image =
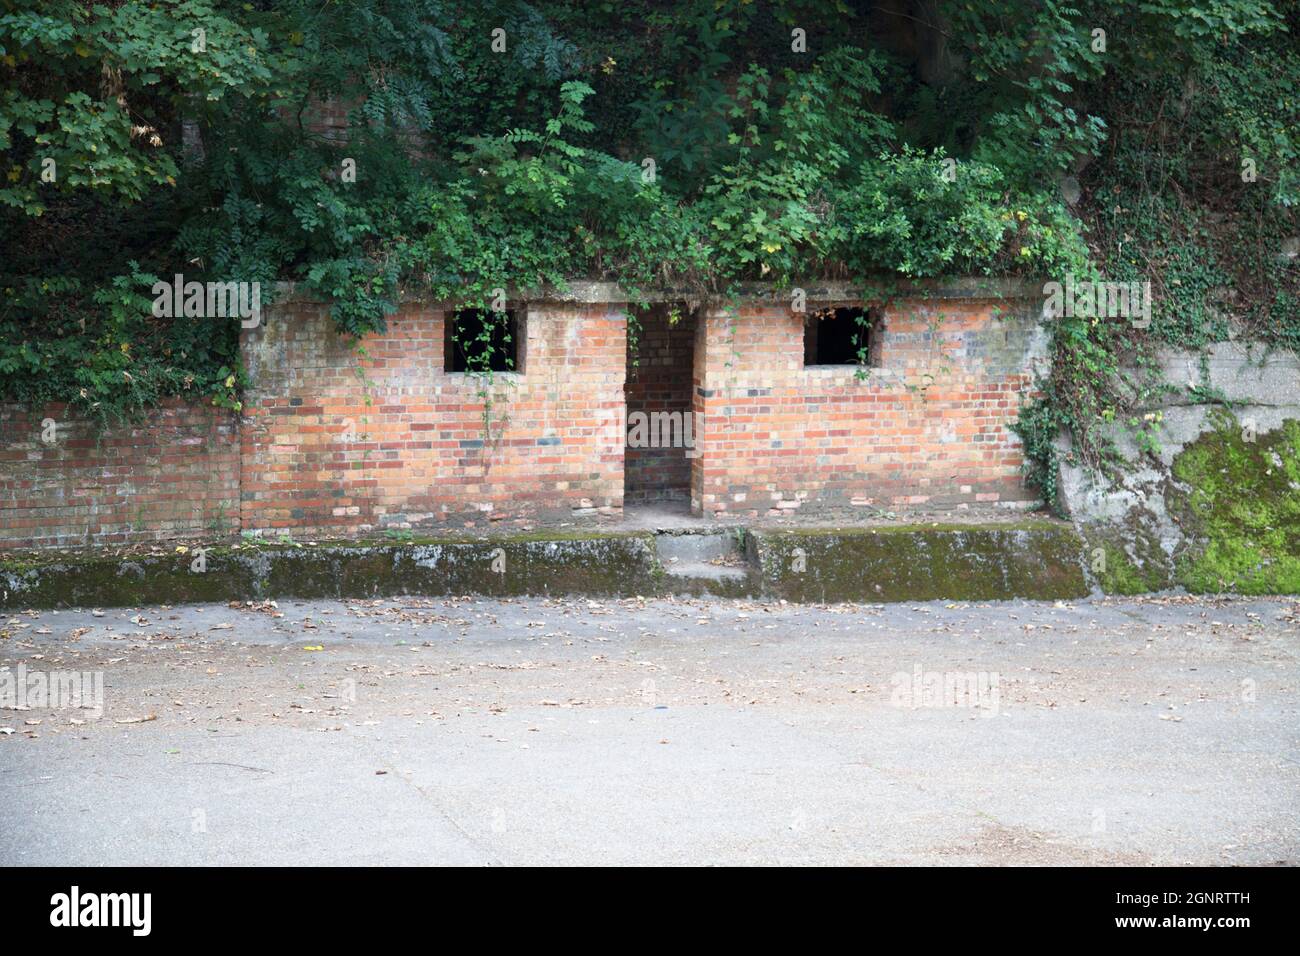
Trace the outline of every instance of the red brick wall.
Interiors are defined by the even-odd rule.
[[[484,431],[485,400],[476,377],[444,371],[444,313],[440,307],[413,304],[391,317],[387,334],[367,338],[360,356],[335,331],[325,305],[294,299],[266,309],[261,327],[243,331],[242,351],[252,382],[241,421],[211,408],[168,404],[139,425],[113,429],[98,438],[56,406],[35,415],[0,406],[0,547],[103,545],[250,529],[318,536],[397,528],[445,528],[566,523],[622,513],[626,454],[629,496],[635,501],[689,489],[696,512],[736,517],[796,511],[807,514],[1025,503],[1038,497],[1021,483],[1021,443],[1010,429],[1043,351],[1043,334],[1031,309],[983,300],[934,298],[883,305],[878,362],[864,382],[851,367],[804,367],[803,317],[782,304],[745,305],[735,317],[707,306],[671,330],[660,320],[646,320],[638,369],[627,369],[627,327],[622,303],[585,305],[545,302],[516,307],[524,317],[520,373],[497,373],[487,408],[491,429]],[[696,448],[624,449],[625,409],[672,411],[683,408],[691,395]],[[40,441],[44,417],[59,425],[53,446]]]
[[[693,365],[696,320],[694,312],[682,311],[675,323],[670,323],[667,307],[657,307],[639,314],[639,332],[635,346],[629,341],[626,394],[628,421],[635,424],[635,413],[689,415],[692,409]],[[660,444],[660,447],[629,444],[625,457],[627,502],[689,498],[690,466],[685,447]],[[655,440],[664,437],[664,426],[647,429]]]
[[[990,301],[898,302],[883,308],[878,367],[862,382],[851,367],[803,367],[803,317],[784,304],[743,307],[736,316],[711,309],[699,324],[695,357],[696,412],[702,413],[698,456],[692,460],[693,501],[697,512],[749,515],[781,511],[895,509],[1030,501],[1039,497],[1022,485],[1022,445],[1008,426],[1017,417],[1021,396],[1031,390],[1033,353],[1040,339],[1033,314]]]
[[[244,331],[243,351],[254,385],[246,400],[243,439],[242,523],[245,529],[292,529],[316,535],[394,527],[409,528],[567,521],[621,511],[623,491],[623,448],[620,430],[626,342],[625,318],[620,304],[588,306],[531,303],[525,310],[521,373],[496,373],[490,400],[490,432],[484,434],[485,401],[477,377],[444,371],[444,311],[432,306],[409,307],[390,317],[388,333],[365,339],[366,357],[358,358],[335,332],[325,307],[298,301],[272,308],[261,328]]]
[[[111,545],[153,541],[182,536],[207,536],[238,531],[240,466],[236,420],[231,413],[205,406],[191,407],[174,401],[148,414],[142,422],[97,432],[88,422],[69,414],[65,405],[50,405],[34,414],[14,405],[0,405],[0,548]],[[42,441],[45,421],[53,422],[53,443]]]

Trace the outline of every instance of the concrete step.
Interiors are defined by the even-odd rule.
[[[666,587],[672,592],[698,595],[741,596],[751,593],[757,567],[747,560],[746,539],[742,531],[685,532],[664,530],[655,535],[656,554],[664,570]]]
[[[726,580],[743,580],[748,577],[750,570],[747,566],[741,567],[726,565],[717,565],[705,562],[673,562],[664,564],[666,573],[671,577],[696,578],[721,581]]]

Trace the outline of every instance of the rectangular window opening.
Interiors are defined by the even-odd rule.
[[[847,307],[820,309],[809,314],[804,325],[804,367],[857,365],[879,366],[879,334],[875,317],[869,309]]]
[[[522,372],[522,324],[515,310],[496,311],[480,309],[463,309],[449,314],[445,323],[444,346],[444,367],[447,372]]]

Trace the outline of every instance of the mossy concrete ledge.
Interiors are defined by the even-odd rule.
[[[998,526],[906,526],[839,530],[757,531],[750,534],[751,557],[758,563],[765,593],[798,602],[1036,599],[1068,599],[1086,596],[1090,591],[1082,569],[1083,542],[1071,526],[1049,521],[1030,521]]]
[[[732,530],[743,565],[721,571],[708,565],[689,571],[681,563],[666,571],[658,532],[647,531],[580,534],[542,533],[484,538],[294,544],[251,543],[214,545],[199,550],[194,546],[169,552],[113,554],[100,552],[0,554],[0,608],[108,607],[266,599],[369,598],[407,594],[560,595],[620,596],[709,593],[732,597],[774,597],[803,602],[959,600],[1076,598],[1088,593],[1081,565],[1083,545],[1070,526],[1045,521],[1009,524],[755,531]]]
[[[529,535],[468,540],[444,539],[395,543],[335,542],[296,545],[262,544],[205,548],[202,571],[194,570],[196,550],[192,547],[181,553],[115,556],[87,553],[53,556],[0,556],[0,608],[118,606],[280,598],[369,598],[404,594],[459,595],[586,594],[596,596],[655,593],[663,574],[655,552],[654,535],[649,532],[545,536]]]

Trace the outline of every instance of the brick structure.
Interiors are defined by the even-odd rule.
[[[972,293],[957,298],[901,298],[880,306],[871,350],[876,366],[862,371],[852,366],[804,366],[804,323],[816,321],[815,308],[862,303],[826,297],[801,316],[783,302],[706,310],[698,326],[695,349],[695,402],[699,451],[692,461],[692,502],[697,513],[758,515],[781,511],[895,510],[921,506],[946,508],[977,504],[1032,502],[1038,496],[1021,482],[1022,445],[1010,426],[1033,387],[1034,367],[1046,345],[1033,309]]]
[[[326,306],[297,301],[275,307],[262,327],[244,332],[243,350],[253,384],[245,401],[241,519],[246,529],[296,529],[319,535],[376,529],[554,522],[618,512],[623,497],[623,444],[620,430],[627,330],[621,305],[565,303],[523,305],[520,370],[496,374],[486,390],[477,376],[445,370],[444,323],[450,312],[434,305],[411,305],[390,318],[388,334],[367,338],[360,356],[335,332]]]
[[[0,547],[63,547],[132,544],[178,537],[223,535],[238,529],[240,468],[237,418],[230,412],[169,402],[137,422],[99,430],[55,403],[33,413],[13,405],[0,406]]]
[[[446,529],[586,523],[621,515],[626,504],[687,498],[694,514],[735,519],[781,513],[813,516],[993,504],[1023,507],[1038,497],[1021,483],[1021,443],[1010,428],[1046,357],[1040,297],[1006,282],[989,289],[951,281],[864,304],[843,289],[809,289],[806,315],[768,289],[747,290],[731,305],[681,305],[635,313],[641,336],[630,363],[626,296],[612,284],[575,284],[575,291],[510,304],[521,321],[516,371],[495,373],[490,383],[446,368],[447,305],[408,303],[358,352],[336,333],[326,305],[283,292],[260,326],[241,333],[251,383],[241,421],[212,409],[166,405],[142,425],[92,437],[84,425],[69,421],[52,447],[39,440],[42,416],[61,421],[58,409],[34,416],[9,407],[0,420],[0,546],[100,545],[240,530],[337,537],[392,528]],[[872,305],[871,368],[808,364],[818,352],[803,330],[821,308]],[[636,414],[674,416],[673,429],[652,428],[652,441],[632,442]]]

